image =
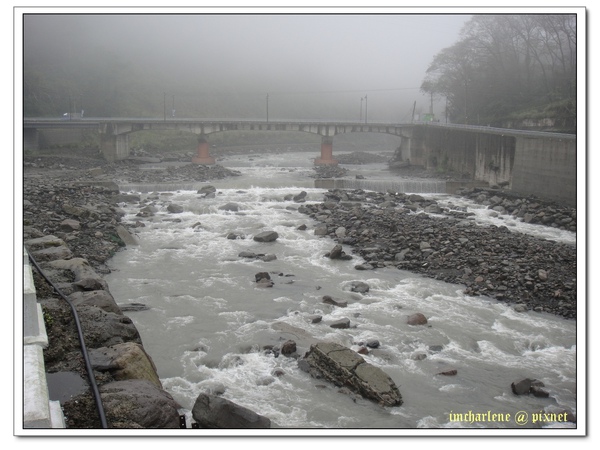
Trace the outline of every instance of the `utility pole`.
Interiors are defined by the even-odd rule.
[[[416,101],[414,101],[412,114],[411,123],[415,122],[414,121],[416,105]]]
[[[266,99],[266,121],[269,122],[269,95],[267,92]]]
[[[166,123],[166,94],[167,93],[163,92],[163,119]]]
[[[359,122],[362,123],[362,106],[364,98],[362,97],[361,96],[360,113],[360,118]]]
[[[368,123],[368,109],[367,96],[366,94],[364,98],[365,100],[365,124]]]

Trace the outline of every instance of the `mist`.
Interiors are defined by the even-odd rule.
[[[38,70],[43,65],[69,64],[67,78],[80,86],[78,95],[87,97],[87,110],[93,115],[94,103],[88,91],[113,88],[117,81],[108,82],[105,87],[77,79],[78,72],[84,73],[83,67],[96,66],[99,73],[106,65],[132,68],[140,75],[139,83],[146,86],[145,106],[158,115],[168,101],[176,107],[178,117],[249,118],[262,119],[268,113],[271,119],[367,120],[374,122],[409,122],[413,111],[429,111],[429,98],[419,92],[425,73],[435,54],[456,42],[461,28],[471,17],[466,15],[432,14],[217,14],[68,14],[24,14],[24,70]],[[444,106],[438,99],[433,111],[443,115]],[[135,106],[128,114],[141,114],[142,106]]]

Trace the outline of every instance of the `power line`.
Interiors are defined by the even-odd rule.
[[[371,89],[342,90],[322,91],[307,91],[285,92],[274,92],[270,91],[269,94],[284,95],[295,95],[318,94],[343,93],[381,92],[401,91],[408,90],[417,90],[421,87],[406,87],[404,88],[393,88]]]

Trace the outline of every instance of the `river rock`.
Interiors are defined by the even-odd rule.
[[[417,313],[410,315],[407,319],[407,323],[410,325],[423,325],[427,324],[427,318],[421,313]]]
[[[305,191],[301,191],[301,192],[293,197],[294,202],[304,202],[306,198],[307,194],[307,192]]]
[[[367,283],[359,281],[355,281],[351,283],[351,291],[353,292],[362,293],[366,293],[370,290],[370,286]]]
[[[235,212],[239,211],[239,205],[235,203],[228,203],[224,205],[223,205],[218,208],[220,210]]]
[[[548,397],[549,393],[541,388],[545,387],[543,382],[536,379],[525,378],[518,381],[511,383],[511,390],[515,395],[519,395],[532,394],[537,397]]]
[[[288,356],[296,352],[297,348],[296,342],[292,340],[288,340],[282,344],[280,350],[281,354]]]
[[[324,303],[339,307],[347,307],[348,303],[347,301],[340,301],[333,299],[330,295],[326,295],[322,297],[323,304]]]
[[[209,194],[214,193],[216,192],[216,188],[214,186],[210,185],[206,185],[199,189],[197,192],[199,194],[206,196]]]
[[[73,254],[69,248],[65,246],[60,246],[58,247],[50,247],[35,251],[30,252],[31,256],[38,262],[48,261],[62,259],[69,259],[73,257]]]
[[[323,378],[338,386],[344,386],[363,397],[377,402],[385,406],[398,406],[403,403],[401,395],[395,383],[383,370],[368,363],[358,354],[352,350],[339,344],[331,342],[320,342],[312,345],[310,349],[298,363],[300,368],[315,378]]]
[[[41,237],[25,240],[24,244],[30,252],[33,252],[54,247],[65,247],[66,245],[65,241],[53,235],[47,235]]]
[[[62,230],[68,232],[73,231],[77,231],[81,229],[81,224],[79,221],[72,219],[64,219],[60,224],[61,231]]]
[[[258,287],[272,287],[274,284],[268,272],[260,272],[256,274],[255,275],[255,280],[257,284]]]
[[[181,205],[173,204],[169,204],[167,208],[167,210],[168,212],[174,214],[181,213],[185,210],[184,209]]]
[[[343,329],[350,328],[350,319],[346,318],[342,318],[340,319],[335,321],[329,324],[331,328]]]
[[[128,342],[107,347],[103,347],[89,350],[90,359],[93,369],[100,371],[109,371],[115,380],[119,381],[129,379],[143,379],[149,381],[161,389],[162,385],[158,376],[155,365],[150,357],[145,351],[141,345],[133,342]]]
[[[273,231],[264,231],[254,236],[254,241],[261,242],[272,242],[276,240],[279,236],[277,232]]]
[[[166,392],[162,390],[148,380],[140,380],[136,379],[111,382],[103,385],[99,389],[107,418],[112,428],[130,428],[165,429],[180,428],[179,413],[180,405]]]
[[[47,265],[52,268],[61,270],[65,270],[71,272],[74,278],[74,281],[77,281],[88,278],[99,278],[98,274],[94,270],[86,259],[82,258],[72,258],[67,260],[60,260],[52,261]]]
[[[327,234],[327,227],[325,226],[316,226],[314,230],[314,235],[319,236],[326,236]]]
[[[329,252],[327,256],[331,259],[340,259],[343,253],[344,253],[342,249],[342,245],[338,244],[336,245],[335,245],[333,249]]]
[[[261,428],[271,428],[271,423],[270,419],[264,416],[260,415],[249,409],[236,404],[226,399],[211,394],[201,393],[197,398],[192,409],[192,415],[195,421],[203,428],[220,429],[238,429]]]
[[[105,290],[96,290],[92,291],[74,292],[67,297],[75,306],[82,305],[95,306],[105,311],[117,314],[122,314],[121,310],[110,293]]]

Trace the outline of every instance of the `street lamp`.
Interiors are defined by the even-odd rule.
[[[269,95],[267,92],[266,99],[266,121],[269,122]]]
[[[166,123],[166,93],[163,92],[163,119]]]
[[[368,109],[367,96],[366,94],[364,98],[365,100],[365,125],[368,121]]]
[[[175,118],[175,106],[174,95],[172,95],[172,117]]]

